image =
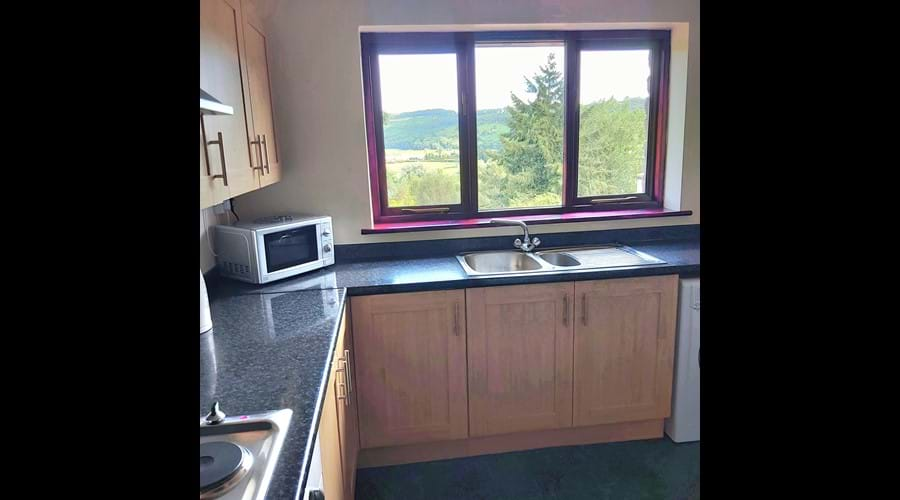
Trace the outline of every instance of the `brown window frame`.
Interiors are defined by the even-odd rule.
[[[395,223],[413,221],[474,219],[474,218],[662,208],[668,108],[670,41],[671,32],[667,30],[604,30],[598,31],[436,32],[396,33],[361,33],[361,46],[369,169],[374,223]],[[535,42],[562,41],[565,46],[565,107],[562,206],[479,211],[477,205],[477,131],[474,48],[478,42]],[[398,54],[455,53],[457,58],[457,77],[460,161],[460,203],[455,205],[440,205],[409,207],[388,207],[380,84],[377,54]],[[648,48],[651,52],[651,85],[649,103],[647,159],[644,193],[577,197],[578,160],[580,55],[582,50]]]

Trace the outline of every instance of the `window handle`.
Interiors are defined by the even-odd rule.
[[[637,199],[637,196],[624,196],[626,197],[606,198],[599,198],[590,200],[590,204],[598,204],[608,202],[613,202],[628,201]]]
[[[449,207],[437,207],[433,208],[405,208],[401,209],[401,211],[413,213],[446,213],[450,211]]]

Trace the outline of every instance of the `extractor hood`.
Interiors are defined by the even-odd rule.
[[[214,115],[233,115],[234,112],[232,107],[224,104],[210,95],[202,89],[200,89],[200,110],[201,114]]]

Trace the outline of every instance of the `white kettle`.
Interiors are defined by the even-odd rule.
[[[212,323],[208,297],[204,278],[201,269],[200,274],[200,335],[212,329]]]

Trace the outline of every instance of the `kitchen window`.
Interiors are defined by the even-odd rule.
[[[457,33],[365,33],[361,34],[370,176],[375,223],[628,210],[661,209],[669,50],[669,30],[630,30],[626,31],[461,32]]]

